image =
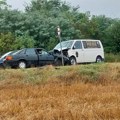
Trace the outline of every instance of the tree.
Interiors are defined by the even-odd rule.
[[[75,21],[75,17],[74,19],[75,15],[77,19],[78,16],[76,15],[80,15],[77,12],[77,7],[76,9],[71,7],[71,6],[66,3],[61,1],[62,0],[48,0],[50,1],[44,0],[46,1],[38,0],[33,0],[31,4],[31,5],[26,7],[27,20],[26,21],[28,25],[26,26],[28,26],[27,30],[28,30],[30,35],[33,36],[36,42],[35,46],[36,45],[38,47],[42,45],[45,48],[49,49],[51,48],[47,45],[51,43],[53,45],[53,43],[52,42],[56,39],[57,43],[58,42],[57,37],[56,31],[55,31],[58,25],[61,27],[62,33],[62,38],[63,40],[70,39],[80,38],[81,36],[81,32],[79,28],[78,29],[74,23]],[[70,17],[71,16],[73,17]]]
[[[15,42],[15,38],[13,34],[9,32],[10,33],[3,34],[2,32],[0,35],[0,53],[5,53],[9,51],[13,50],[13,46]]]
[[[8,6],[6,0],[1,0],[0,3],[0,10],[6,9],[10,8],[9,4]]]
[[[16,38],[13,46],[14,50],[16,49],[16,50],[24,48],[33,48],[34,47],[34,43],[35,43],[34,39],[31,37],[26,33],[27,34],[25,34],[21,36],[17,36]]]
[[[107,30],[108,35],[107,36],[107,41],[108,39],[107,43],[109,46],[108,53],[109,51],[115,53],[120,53],[120,20],[116,20],[116,22],[115,22],[110,26],[109,27]]]
[[[82,13],[80,12],[79,7],[80,6],[74,7],[73,7],[66,3],[61,0],[32,0],[31,4],[27,6],[26,5],[26,10],[27,11],[23,12],[17,10],[13,10],[7,5],[6,0],[2,0],[0,3],[0,47],[1,45],[4,52],[4,47],[3,42],[3,36],[7,36],[11,37],[7,34],[11,34],[12,38],[11,40],[15,41],[14,49],[25,47],[29,47],[34,45],[36,47],[43,47],[49,50],[54,48],[53,47],[59,42],[56,31],[58,25],[60,26],[62,39],[63,40],[86,38],[95,39],[100,39],[105,47],[105,51],[110,52],[119,52],[119,46],[117,46],[119,43],[119,31],[118,27],[120,21],[115,19],[108,18],[103,15],[99,16],[92,16],[91,17],[90,12]],[[27,46],[28,42],[29,43],[31,44]],[[8,46],[11,48],[14,46]],[[32,42],[28,41],[31,40]]]
[[[10,33],[17,34],[15,33],[19,34],[17,33],[22,34],[23,32],[24,26],[24,22],[26,18],[26,15],[25,14],[20,12],[16,10],[11,10],[5,9],[7,10],[1,10],[0,13],[0,17],[1,15],[0,20],[0,32],[3,33],[12,32]],[[19,31],[21,32],[18,32]]]

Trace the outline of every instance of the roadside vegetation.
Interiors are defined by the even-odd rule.
[[[10,6],[7,5],[6,0],[2,0],[1,2],[0,0],[0,54],[6,53],[6,52],[27,47],[42,47],[48,50],[52,50],[59,41],[58,39],[57,32],[57,26],[59,25],[61,29],[62,34],[61,32],[62,41],[72,39],[98,39],[102,41],[106,53],[114,53],[116,54],[120,52],[120,21],[119,19],[115,19],[109,18],[104,15],[97,16],[93,15],[93,17],[90,12],[82,13],[79,7],[73,6],[61,0],[32,0],[31,4],[27,5],[26,4],[25,10],[24,12],[16,10],[12,10]]]
[[[52,66],[46,66],[42,68],[34,68],[22,70],[18,69],[19,70],[4,69],[6,70],[0,70],[0,120],[14,120],[19,119],[26,120],[35,120],[39,119],[50,120],[75,120],[84,119],[82,120],[90,119],[88,120],[95,119],[120,119],[120,63],[102,63],[100,64],[92,64],[72,66],[58,67],[56,68]]]
[[[120,62],[120,53],[116,54],[110,53],[106,53],[105,56],[105,62],[113,62],[111,63],[116,62]]]

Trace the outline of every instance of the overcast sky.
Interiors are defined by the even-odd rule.
[[[93,15],[106,15],[108,17],[116,18],[120,18],[120,0],[65,0],[69,3],[70,3],[71,6],[75,6],[79,5],[80,7],[80,11],[82,12],[91,11],[89,12]],[[8,5],[9,4],[13,6],[12,7],[16,9],[23,10],[25,5],[27,4],[25,3],[30,3],[31,0],[7,0]]]

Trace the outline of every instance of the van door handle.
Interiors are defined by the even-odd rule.
[[[77,53],[79,52],[76,52],[76,56],[77,58],[79,54]]]

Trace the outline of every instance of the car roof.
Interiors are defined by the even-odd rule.
[[[91,39],[74,39],[72,40],[68,40],[62,42],[73,41],[99,41],[101,40]]]

